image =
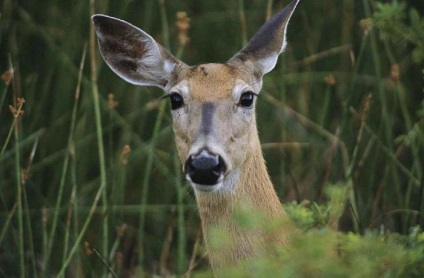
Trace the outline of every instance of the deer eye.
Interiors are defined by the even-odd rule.
[[[174,110],[181,108],[184,104],[184,102],[183,98],[180,94],[176,93],[171,93],[169,96],[170,101],[171,105],[171,109]]]
[[[250,91],[247,91],[242,94],[239,101],[239,105],[244,107],[247,108],[251,108],[253,106],[254,98],[256,94]]]

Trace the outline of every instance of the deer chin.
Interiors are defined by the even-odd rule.
[[[218,192],[222,190],[223,185],[222,181],[219,181],[219,182],[213,185],[204,185],[191,182],[191,185],[195,191],[196,192],[210,193],[214,193]]]
[[[224,194],[229,195],[234,194],[237,183],[239,179],[239,170],[233,169],[220,177],[216,184],[210,185],[199,184],[194,182],[188,176],[187,179],[190,183],[196,194]]]

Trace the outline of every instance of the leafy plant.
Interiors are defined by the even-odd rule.
[[[302,231],[292,230],[290,234],[291,242],[290,248],[282,249],[275,246],[268,246],[268,248],[276,249],[276,253],[260,254],[237,267],[221,269],[220,275],[227,277],[253,277],[262,276],[295,277],[422,277],[424,273],[424,233],[420,227],[412,227],[408,235],[402,235],[385,230],[375,231],[367,231],[363,236],[351,232],[347,233],[342,233],[335,231],[323,221],[323,211],[328,211],[339,199],[332,194],[327,204],[308,206],[306,202],[299,204],[292,203],[285,206],[291,218]],[[242,227],[249,230],[275,228],[275,221],[265,221],[262,215],[252,215],[250,211],[241,211],[235,215],[236,219],[250,219],[249,225],[245,225],[245,220],[239,222]],[[231,246],[224,231],[220,231],[214,234],[216,243],[226,247]],[[209,276],[208,272],[196,272],[194,277],[202,277]]]
[[[424,19],[416,9],[412,7],[408,7],[406,3],[402,1],[393,0],[392,2],[388,3],[376,2],[376,10],[373,15],[373,19],[376,27],[378,27],[381,31],[381,35],[383,39],[389,39],[394,41],[397,43],[408,43],[413,45],[412,57],[415,62],[419,63],[424,61]]]

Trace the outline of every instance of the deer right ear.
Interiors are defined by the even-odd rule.
[[[152,86],[156,86],[164,89],[171,78],[173,72],[177,65],[183,63],[170,54],[149,35],[140,29],[124,21],[111,17],[103,15],[94,15],[92,18],[98,39],[99,46],[102,57],[111,69],[119,76],[128,82],[138,85]]]
[[[256,75],[262,76],[270,71],[275,67],[279,54],[284,51],[286,44],[286,32],[288,23],[296,7],[300,0],[294,0],[283,9],[283,10],[276,14],[261,27],[255,34],[252,39],[248,42],[247,46],[227,62],[230,64],[235,64],[239,65],[241,63],[253,69]]]

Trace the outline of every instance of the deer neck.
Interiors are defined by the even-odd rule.
[[[252,230],[247,229],[240,226],[235,217],[238,211],[245,209],[255,217],[262,216],[266,219],[277,219],[282,218],[285,214],[266,169],[265,162],[262,153],[257,133],[254,133],[252,140],[251,150],[248,154],[245,161],[240,169],[236,169],[226,180],[232,184],[226,188],[234,187],[234,190],[230,192],[220,192],[213,194],[200,192],[196,192],[196,196],[205,240],[209,255],[209,259],[212,267],[216,269],[223,266],[236,265],[241,261],[261,252],[264,248],[264,242],[270,238],[282,245],[286,245],[287,241],[286,233],[280,231],[277,235],[268,235],[265,231],[256,229]],[[224,233],[226,240],[230,241],[230,246],[223,242],[228,247],[224,248],[218,246],[214,246],[214,232]]]

